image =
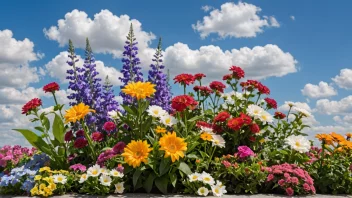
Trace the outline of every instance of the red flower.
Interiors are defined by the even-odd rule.
[[[270,92],[269,88],[264,85],[260,83],[259,84],[257,88],[258,90],[261,94],[265,94],[269,95],[270,93]]]
[[[92,140],[97,142],[101,142],[103,140],[104,136],[101,132],[93,132],[91,136]]]
[[[198,121],[196,124],[197,127],[199,128],[203,127],[212,128],[212,125],[206,122],[202,121]]]
[[[245,73],[241,68],[236,66],[232,66],[229,70],[233,72],[233,77],[238,80],[244,77],[245,75]]]
[[[172,108],[179,112],[183,111],[187,108],[194,109],[198,104],[198,102],[193,99],[194,98],[188,95],[179,95],[181,96],[177,96],[172,99],[172,105],[171,103]]]
[[[205,86],[201,86],[200,88],[200,92],[201,96],[208,96],[214,92],[209,88]]]
[[[27,114],[31,112],[30,111],[34,110],[38,107],[42,105],[42,103],[41,99],[37,98],[35,98],[31,100],[25,104],[22,108],[22,114],[24,114],[29,115]]]
[[[267,105],[268,108],[271,109],[269,108],[277,109],[277,102],[273,99],[266,97],[268,98],[263,99],[266,101]]]
[[[194,87],[193,90],[197,92],[200,90],[201,86],[198,85]]]
[[[255,123],[254,123],[249,126],[251,127],[249,127],[251,132],[254,133],[258,133],[260,130],[259,126]]]
[[[227,74],[223,76],[223,80],[232,80],[233,76],[232,74]]]
[[[287,116],[283,113],[281,112],[275,112],[274,117],[274,118],[279,119],[283,119]]]
[[[206,77],[206,75],[202,73],[198,73],[194,75],[195,80],[200,80],[204,77]]]
[[[214,81],[210,83],[209,87],[212,89],[222,93],[225,91],[223,90],[227,87],[221,82],[217,81]]]
[[[84,137],[84,131],[82,130],[78,130],[76,133],[76,137]]]
[[[65,142],[66,140],[67,142],[72,140],[73,138],[73,134],[71,129],[70,131],[66,132],[64,138]]]
[[[294,195],[294,192],[292,188],[290,187],[286,189],[286,192],[288,196],[290,196]]]
[[[257,139],[253,136],[250,136],[249,139],[251,142],[255,142],[256,140]]]
[[[223,122],[227,120],[229,117],[230,119],[230,114],[228,112],[224,111],[219,113],[218,114],[214,119],[214,122]]]
[[[240,114],[240,118],[245,122],[243,123],[247,125],[251,124],[252,120],[251,117],[241,112]]]
[[[59,90],[60,89],[59,85],[55,82],[52,82],[48,84],[43,87],[43,91],[46,93],[49,92],[55,93],[54,92]]]
[[[194,83],[195,79],[193,75],[189,74],[179,74],[181,75],[177,75],[174,79],[175,81],[175,85],[176,83],[180,83],[182,85],[189,85]]]
[[[78,138],[77,138],[74,143],[74,147],[80,149],[78,148],[82,148],[88,145],[88,141],[86,139],[82,137]]]
[[[235,130],[235,131],[240,130],[244,123],[244,120],[242,118],[238,117],[239,118],[233,118],[228,121],[227,126],[232,129]]]
[[[121,154],[123,152],[126,145],[124,142],[121,141],[119,142],[113,147],[113,151],[117,154]]]
[[[104,126],[103,124],[103,129],[108,132],[111,132],[116,129],[116,126],[114,122],[108,121],[109,122],[105,122]]]
[[[213,124],[211,128],[212,128],[215,133],[219,133],[223,132],[223,130],[221,126],[219,125]]]

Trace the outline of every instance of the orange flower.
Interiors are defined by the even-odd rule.
[[[334,140],[334,139],[331,135],[327,134],[317,134],[315,137],[319,139],[319,140],[324,142],[324,143],[328,145],[332,145]]]
[[[345,141],[345,140],[344,136],[341,135],[334,132],[332,132],[331,135],[331,137],[333,137],[335,142],[339,143]]]
[[[200,138],[204,140],[205,141],[211,141],[213,139],[211,134],[206,132],[203,132],[200,136]]]
[[[346,136],[347,138],[351,138],[352,137],[352,133],[350,132],[351,133],[347,133]]]

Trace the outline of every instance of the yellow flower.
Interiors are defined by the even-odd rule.
[[[137,98],[137,100],[144,99],[147,97],[149,97],[154,94],[156,90],[154,88],[155,85],[150,83],[151,82],[143,82],[137,81],[139,82],[131,82],[126,85],[123,89],[121,89],[122,92],[133,97]]]
[[[69,174],[69,172],[65,170],[61,170],[57,172],[60,172],[58,173],[65,174]]]
[[[56,184],[54,183],[50,183],[48,186],[52,191],[56,189]]]
[[[38,187],[36,184],[30,191],[31,195],[34,196],[34,195],[38,195]]]
[[[206,141],[211,141],[213,139],[211,134],[206,132],[203,132],[200,136],[200,138]]]
[[[122,155],[124,157],[124,161],[135,168],[140,166],[141,162],[147,163],[147,160],[149,153],[152,149],[151,149],[149,144],[145,141],[140,140],[136,141],[132,140],[131,143],[130,143],[125,147],[124,152]]]
[[[334,140],[332,136],[328,134],[317,134],[315,137],[319,139],[320,141],[324,141],[324,143],[328,145],[332,145]]]
[[[43,177],[40,175],[36,175],[34,178],[35,181],[37,181],[41,179]]]
[[[340,142],[346,141],[345,140],[344,136],[341,135],[334,132],[332,132],[331,135],[334,139],[335,141],[339,143]]]
[[[347,133],[346,136],[347,138],[351,138],[352,137],[352,133]]]
[[[155,132],[159,134],[159,133],[163,133],[162,134],[166,132],[166,129],[162,127],[158,126],[157,127],[155,130]]]
[[[44,172],[45,171],[50,172],[51,171],[50,167],[46,167],[48,166],[40,168],[39,172]]]
[[[79,103],[79,104],[74,106],[67,110],[66,109],[65,120],[66,123],[71,122],[75,122],[80,120],[84,118],[89,112],[94,112],[95,114],[95,110],[90,109],[88,105],[86,105],[83,103]]]
[[[178,161],[180,156],[182,159],[184,156],[184,151],[188,150],[187,149],[187,143],[183,141],[185,140],[183,138],[177,137],[175,132],[171,133],[169,133],[160,138],[159,143],[161,148],[158,150],[162,150],[165,151],[165,158],[171,156],[172,163],[173,161],[174,163],[177,159]]]
[[[49,183],[53,183],[54,181],[52,177],[45,177],[41,179]]]
[[[264,143],[265,141],[265,139],[263,138],[259,140],[260,143]]]
[[[43,183],[39,185],[39,190],[42,191],[46,188],[46,185]]]

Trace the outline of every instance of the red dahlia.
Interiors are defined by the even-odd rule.
[[[195,80],[200,80],[204,77],[206,77],[206,75],[202,73],[198,73],[194,75]]]
[[[258,133],[260,130],[259,126],[255,123],[251,124],[249,127],[251,132],[254,133]]]
[[[238,80],[244,77],[245,75],[245,73],[241,68],[236,66],[232,66],[229,70],[233,72],[233,77]]]
[[[194,83],[195,79],[193,75],[189,74],[179,74],[181,75],[177,75],[174,79],[175,81],[175,85],[176,83],[180,83],[182,85],[189,85]]]
[[[266,97],[268,98],[263,99],[266,101],[268,109],[269,108],[277,109],[277,102],[273,99]]]
[[[92,140],[97,142],[101,142],[103,140],[104,136],[102,133],[97,131],[98,132],[93,132],[91,136]]]
[[[221,112],[214,118],[214,122],[223,122],[227,120],[229,117],[230,119],[230,114],[228,112],[224,111],[222,112]]]
[[[198,102],[194,100],[194,98],[188,95],[179,95],[181,96],[177,96],[172,99],[172,105],[171,103],[172,108],[179,112],[184,111],[187,107],[191,109],[192,111],[198,104]]]
[[[227,126],[232,129],[236,131],[240,130],[244,123],[244,120],[242,118],[238,117],[239,118],[233,118],[228,121]]]
[[[243,120],[244,124],[249,125],[252,121],[251,117],[241,112],[240,114],[240,118]]]
[[[25,104],[22,108],[22,114],[26,114],[27,115],[31,111],[42,105],[42,103],[41,99],[37,98],[35,98],[31,100]]]
[[[221,82],[217,81],[214,81],[210,83],[209,87],[212,89],[222,93],[225,91],[223,90],[227,87]]]
[[[286,116],[284,113],[280,112],[275,112],[274,117],[277,119],[284,119]]]
[[[260,93],[263,94],[269,95],[270,93],[270,89],[266,86],[260,83],[259,84],[257,88]]]
[[[48,84],[43,87],[43,91],[46,93],[48,92],[52,92],[52,93],[59,90],[60,89],[59,85],[55,82],[52,82]]]

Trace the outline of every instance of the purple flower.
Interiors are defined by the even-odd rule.
[[[74,171],[78,171],[78,170],[82,172],[85,172],[86,170],[86,166],[83,165],[79,163],[77,164],[72,165],[68,168],[74,170]]]
[[[254,156],[255,155],[254,153],[249,147],[245,146],[240,146],[238,147],[238,151],[237,155],[241,158],[242,158],[242,159],[250,156]]]

